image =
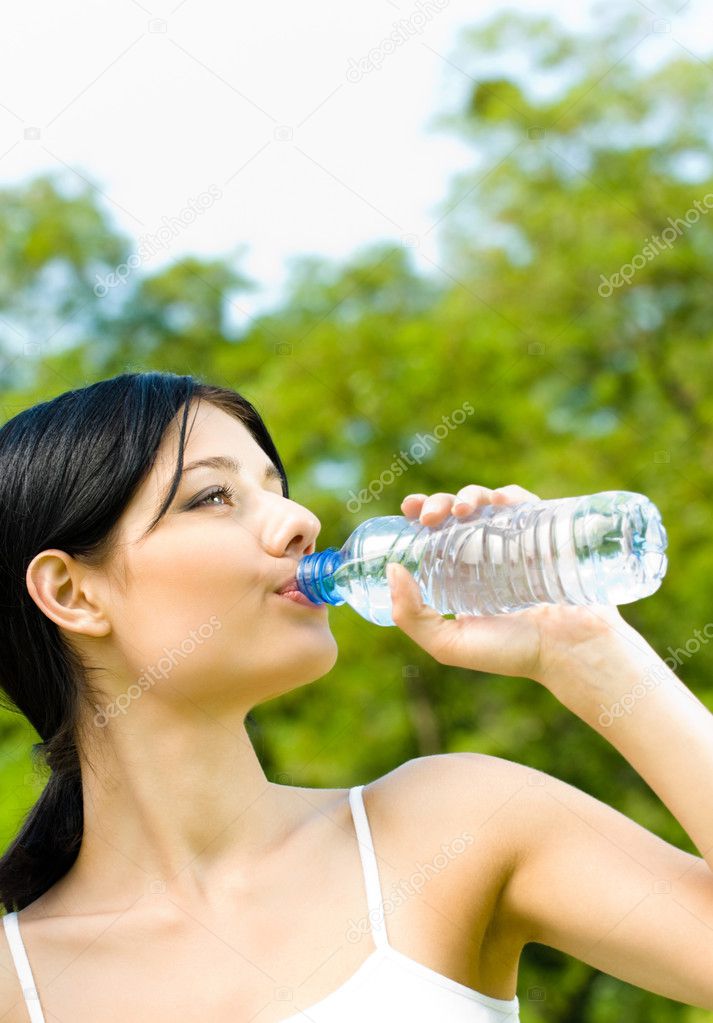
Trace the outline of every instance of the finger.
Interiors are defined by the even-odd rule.
[[[412,494],[403,499],[401,506],[402,510],[407,517],[420,518],[423,523],[434,526],[450,514],[456,517],[463,518],[472,513],[474,509],[487,504],[514,504],[530,501],[540,501],[540,497],[520,486],[513,484],[493,489],[480,485],[470,484],[463,487],[455,494],[438,492],[431,495],[419,494]]]
[[[429,495],[421,494],[412,494],[403,499],[401,504],[401,508],[408,517],[416,516],[420,516],[422,510],[429,499]],[[430,496],[443,498],[442,506],[439,510],[439,512],[448,507],[453,513],[453,504],[456,500],[456,494],[437,494]],[[471,510],[472,506],[467,504],[461,504],[458,511]],[[448,501],[444,500],[448,497]]]
[[[415,516],[416,518],[420,513],[421,507],[427,498],[427,494],[411,494],[404,498],[401,503],[401,509],[407,517]]]
[[[456,494],[439,492],[429,495],[410,495],[402,501],[402,509],[408,517],[417,517],[424,525],[436,526],[450,514],[458,518],[463,518],[472,513],[475,508],[492,502],[493,491],[483,486],[470,485],[463,488]]]
[[[418,584],[411,574],[404,566],[391,561],[385,568],[391,596],[391,616],[393,621],[399,628],[432,656],[436,657],[445,621],[435,609],[424,603]]]
[[[446,517],[450,512],[455,499],[455,495],[443,492],[437,492],[428,496],[421,509],[420,515],[420,519],[423,523],[432,525]]]
[[[494,491],[482,485],[470,484],[459,489],[455,496],[454,507],[458,506],[459,502],[464,503],[470,507],[477,507],[492,503]]]
[[[526,501],[541,501],[540,497],[518,485],[513,484],[502,487],[500,487],[493,491],[493,498],[492,503],[518,503]]]
[[[436,518],[431,517],[429,508],[429,520],[426,524],[433,526],[450,514],[458,518],[462,518],[473,512],[473,505],[466,503],[461,503],[456,506],[452,503],[456,501],[456,495],[448,495],[451,504],[445,502],[436,511]],[[428,495],[411,495],[402,501],[401,508],[406,517],[419,519]]]

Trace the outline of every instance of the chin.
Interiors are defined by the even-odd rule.
[[[313,663],[310,669],[300,673],[296,669],[292,678],[284,678],[281,686],[277,689],[268,693],[260,694],[256,701],[255,705],[271,700],[319,680],[329,673],[336,663],[338,656],[338,648],[335,640],[324,656],[319,658],[318,663]]]

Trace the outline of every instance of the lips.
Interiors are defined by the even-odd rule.
[[[292,576],[281,588],[276,591],[278,594],[282,594],[293,591],[301,592],[298,587],[296,581],[296,577]]]

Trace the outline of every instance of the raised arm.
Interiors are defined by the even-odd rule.
[[[680,822],[702,855],[696,857],[677,849],[598,800],[553,777],[509,761],[499,761],[503,786],[512,786],[512,798],[506,802],[508,837],[517,850],[517,862],[504,893],[503,906],[529,940],[551,945],[625,981],[688,1004],[713,1010],[713,716],[614,607],[546,605],[488,619],[466,616],[448,621],[423,604],[413,578],[403,569],[392,578],[393,622],[442,663],[533,678],[613,745],[636,770]],[[467,487],[473,504],[488,503],[499,492]],[[521,488],[503,488],[497,500],[523,500]],[[468,785],[467,769],[453,784]],[[453,496],[437,495],[442,509]]]

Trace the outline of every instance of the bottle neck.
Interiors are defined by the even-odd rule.
[[[346,602],[335,591],[334,587],[328,584],[329,579],[343,562],[342,552],[333,546],[323,551],[304,556],[297,565],[296,574],[296,583],[301,592],[316,604],[326,603],[336,607]]]

